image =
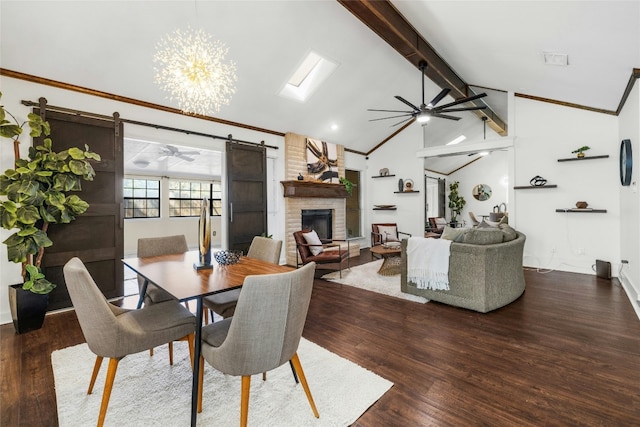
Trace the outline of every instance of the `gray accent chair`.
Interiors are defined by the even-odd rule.
[[[246,256],[275,264],[279,263],[280,256],[282,245],[282,241],[256,235],[253,239]],[[228,291],[205,297],[202,302],[206,308],[225,318],[232,316],[240,294],[241,288]],[[205,322],[208,323],[208,314],[205,318]]]
[[[185,235],[174,235],[148,238],[139,238],[137,244],[137,257],[147,257],[164,255],[179,254],[185,253],[189,250]],[[162,302],[169,301],[176,301],[172,295],[151,283],[149,283],[144,296],[144,305],[148,306]],[[168,348],[170,365],[173,365],[173,342],[169,342]],[[144,278],[138,275],[137,279],[138,281],[139,292],[142,292]],[[153,348],[151,348],[150,353],[153,357]],[[185,307],[189,309],[188,305],[185,301]]]
[[[205,326],[202,331],[202,356],[200,360],[200,371],[198,411],[202,410],[203,359],[224,374],[242,377],[241,384],[241,399],[240,426],[247,426],[249,395],[251,375],[265,373],[290,361],[293,366],[303,388],[315,417],[320,418],[297,354],[298,347],[305,323],[313,286],[316,263],[312,262],[296,270],[278,274],[249,276],[245,279],[235,312],[233,317]]]
[[[189,250],[185,235],[168,236],[147,238],[139,238],[137,244],[137,257],[145,257],[165,255],[185,253]],[[149,283],[144,298],[144,304],[149,305],[164,301],[175,300],[170,294],[154,285]],[[142,291],[144,279],[138,275],[138,283],[139,291]]]
[[[175,301],[162,302],[136,310],[123,309],[108,302],[79,258],[74,257],[65,264],[63,271],[66,285],[82,331],[89,348],[97,356],[87,394],[91,394],[104,357],[110,358],[97,425],[103,425],[119,361],[127,355],[137,353],[185,337],[190,343],[190,353],[193,347],[196,319],[188,310]]]
[[[516,238],[506,242],[485,244],[452,242],[450,247],[449,270],[449,290],[418,289],[415,283],[407,281],[407,257],[406,252],[407,240],[403,240],[401,246],[401,292],[422,296],[431,300],[484,313],[500,308],[514,301],[521,296],[525,289],[525,283],[523,269],[523,253],[526,236],[518,231]],[[477,235],[501,234],[500,228],[495,227],[471,229]]]

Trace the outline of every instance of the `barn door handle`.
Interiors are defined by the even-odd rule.
[[[233,204],[234,203],[230,202],[230,221],[232,224],[233,220]]]
[[[120,229],[123,229],[124,227],[124,214],[123,205],[121,202],[119,205],[119,216],[120,214],[119,223]]]

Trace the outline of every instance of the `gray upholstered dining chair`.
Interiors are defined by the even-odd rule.
[[[196,320],[194,316],[178,302],[173,300],[151,305],[137,310],[123,309],[108,302],[79,258],[74,257],[65,264],[63,271],[66,285],[82,331],[89,348],[96,355],[96,359],[87,394],[91,394],[104,357],[109,358],[109,362],[97,425],[103,425],[119,361],[127,355],[143,351],[184,337],[188,340],[192,360],[192,353]]]
[[[253,239],[246,256],[275,264],[279,263],[280,256],[282,245],[282,241],[256,235]],[[233,315],[238,298],[240,294],[241,288],[228,291],[205,297],[202,302],[206,308],[225,318]],[[208,323],[208,315],[205,311],[205,322]]]
[[[203,359],[224,374],[242,377],[241,384],[241,397],[240,426],[247,426],[250,383],[251,375],[267,372],[286,363],[291,362],[303,388],[315,417],[319,416],[298,356],[297,351],[306,319],[314,281],[315,263],[311,262],[296,270],[278,274],[249,276],[245,279],[234,316],[206,326],[202,330],[202,356],[200,360],[200,373],[198,411],[202,411]]]
[[[137,244],[137,257],[147,257],[164,255],[179,254],[187,252],[189,250],[185,235],[172,235],[168,236],[145,238],[139,238]],[[144,297],[144,305],[147,306],[166,301],[176,301],[171,295],[162,289],[150,283],[147,287]],[[173,342],[169,342],[168,348],[170,365],[173,365]],[[139,292],[142,292],[144,278],[138,275],[137,279],[138,281]],[[153,355],[153,348],[150,348],[150,354]],[[190,308],[185,301],[185,307]]]

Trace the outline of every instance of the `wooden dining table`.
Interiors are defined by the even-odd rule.
[[[292,267],[275,264],[243,256],[238,263],[224,266],[213,262],[213,269],[196,269],[195,265],[198,261],[198,251],[191,251],[181,254],[166,255],[137,258],[127,258],[122,260],[125,265],[134,271],[144,279],[144,284],[140,296],[138,307],[141,307],[148,284],[152,283],[170,294],[177,300],[181,302],[192,300],[196,300],[196,321],[193,376],[192,385],[191,418],[191,426],[195,426],[197,418],[197,400],[200,363],[198,363],[201,353],[201,337],[203,314],[203,297],[241,287],[246,276],[283,273],[293,270]]]

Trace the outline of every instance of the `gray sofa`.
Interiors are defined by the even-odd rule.
[[[406,252],[407,240],[402,240],[401,290],[406,293],[422,296],[428,299],[485,313],[504,306],[514,301],[524,292],[525,284],[522,264],[525,235],[512,229],[510,230],[515,239],[501,243],[483,244],[490,240],[483,238],[491,233],[494,239],[500,229],[495,228],[486,232],[473,229],[466,236],[458,237],[451,243],[449,265],[449,290],[418,289],[415,284],[407,281],[407,257]],[[474,243],[461,243],[465,241]]]

